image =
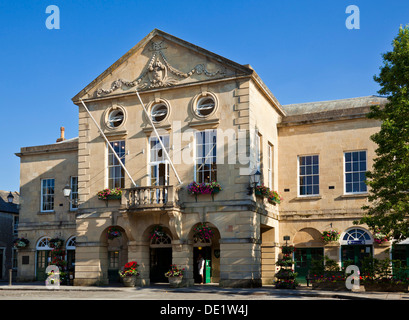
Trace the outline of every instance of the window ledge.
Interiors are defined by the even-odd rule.
[[[341,198],[364,198],[369,196],[369,193],[357,193],[355,194],[345,194],[341,195]]]
[[[39,215],[45,215],[49,214],[53,214],[57,213],[53,210],[54,211],[40,211],[36,213]]]
[[[314,200],[318,200],[322,199],[322,196],[320,195],[315,195],[313,196],[299,196],[294,199],[294,200],[299,201],[305,201]]]

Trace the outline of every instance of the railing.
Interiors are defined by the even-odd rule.
[[[147,208],[158,208],[166,206],[172,206],[175,202],[174,186],[145,186],[143,187],[135,187],[123,190],[121,204],[128,209]]]

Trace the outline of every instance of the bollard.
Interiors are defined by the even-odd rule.
[[[12,269],[9,269],[9,286],[13,285],[12,284]]]

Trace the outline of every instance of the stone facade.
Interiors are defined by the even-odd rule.
[[[71,141],[62,139],[53,145],[23,148],[20,153],[22,202],[19,234],[27,236],[35,244],[43,237],[58,236],[66,240],[75,236],[75,285],[106,284],[117,279],[117,270],[127,262],[134,260],[139,264],[140,286],[163,280],[163,271],[172,263],[185,268],[183,285],[191,285],[197,280],[196,259],[202,253],[211,266],[210,280],[224,286],[256,286],[272,283],[276,269],[275,264],[284,236],[290,236],[290,242],[301,248],[322,248],[326,253],[340,262],[340,246],[326,245],[320,240],[320,234],[330,226],[344,233],[362,213],[360,208],[365,203],[367,194],[344,194],[343,156],[346,151],[365,150],[370,168],[375,147],[368,137],[379,129],[379,123],[364,118],[371,104],[384,104],[385,100],[374,97],[310,104],[282,106],[250,66],[236,63],[163,32],[155,29],[72,99],[79,112],[79,137]],[[298,160],[299,155],[319,155],[319,195],[299,197]],[[281,204],[273,205],[249,191],[250,179],[257,169],[261,172],[261,181],[272,190],[278,190],[283,197]],[[38,279],[38,245],[22,250],[30,261],[19,269],[20,279]],[[188,184],[195,180],[201,182],[216,180],[221,184],[223,189],[213,197],[208,194],[195,197],[187,193]],[[40,212],[41,181],[50,177],[55,179],[54,209],[49,212]],[[60,191],[74,175],[78,178],[79,208],[73,211]],[[117,183],[124,189],[121,200],[100,200],[96,193]],[[202,223],[211,227],[214,234],[210,241],[198,240],[193,229]],[[169,162],[143,107],[152,118],[172,162]],[[121,237],[112,240],[107,238],[107,231],[113,225],[121,231]],[[109,145],[116,148],[129,174],[120,166]],[[159,239],[151,238],[152,232],[157,227],[161,228]],[[200,133],[207,131],[216,136],[215,151],[212,138]],[[385,249],[375,247],[375,254],[381,254]],[[207,162],[208,156],[215,162]]]

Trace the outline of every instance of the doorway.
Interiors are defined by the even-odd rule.
[[[150,249],[150,283],[164,282],[168,282],[168,280],[165,276],[165,273],[169,270],[172,263],[172,247],[166,247],[160,248],[160,247]]]
[[[199,255],[201,255],[205,261],[203,276],[203,283],[211,283],[212,275],[212,264],[211,253],[212,251],[210,246],[205,246],[203,247],[194,247],[193,253],[194,263],[194,269],[193,267],[194,275],[194,282],[200,284],[202,281],[200,274],[199,276],[199,272],[198,263]]]
[[[341,252],[342,266],[344,266],[344,263],[348,261],[349,264],[352,264],[357,266],[361,269],[363,259],[367,257],[372,257],[372,252],[373,250],[372,245],[342,245],[341,248]]]
[[[324,250],[321,246],[321,248],[298,248],[294,251],[295,271],[297,274],[296,280],[300,283],[306,283],[306,277],[312,265],[313,260],[322,260],[324,255]]]

